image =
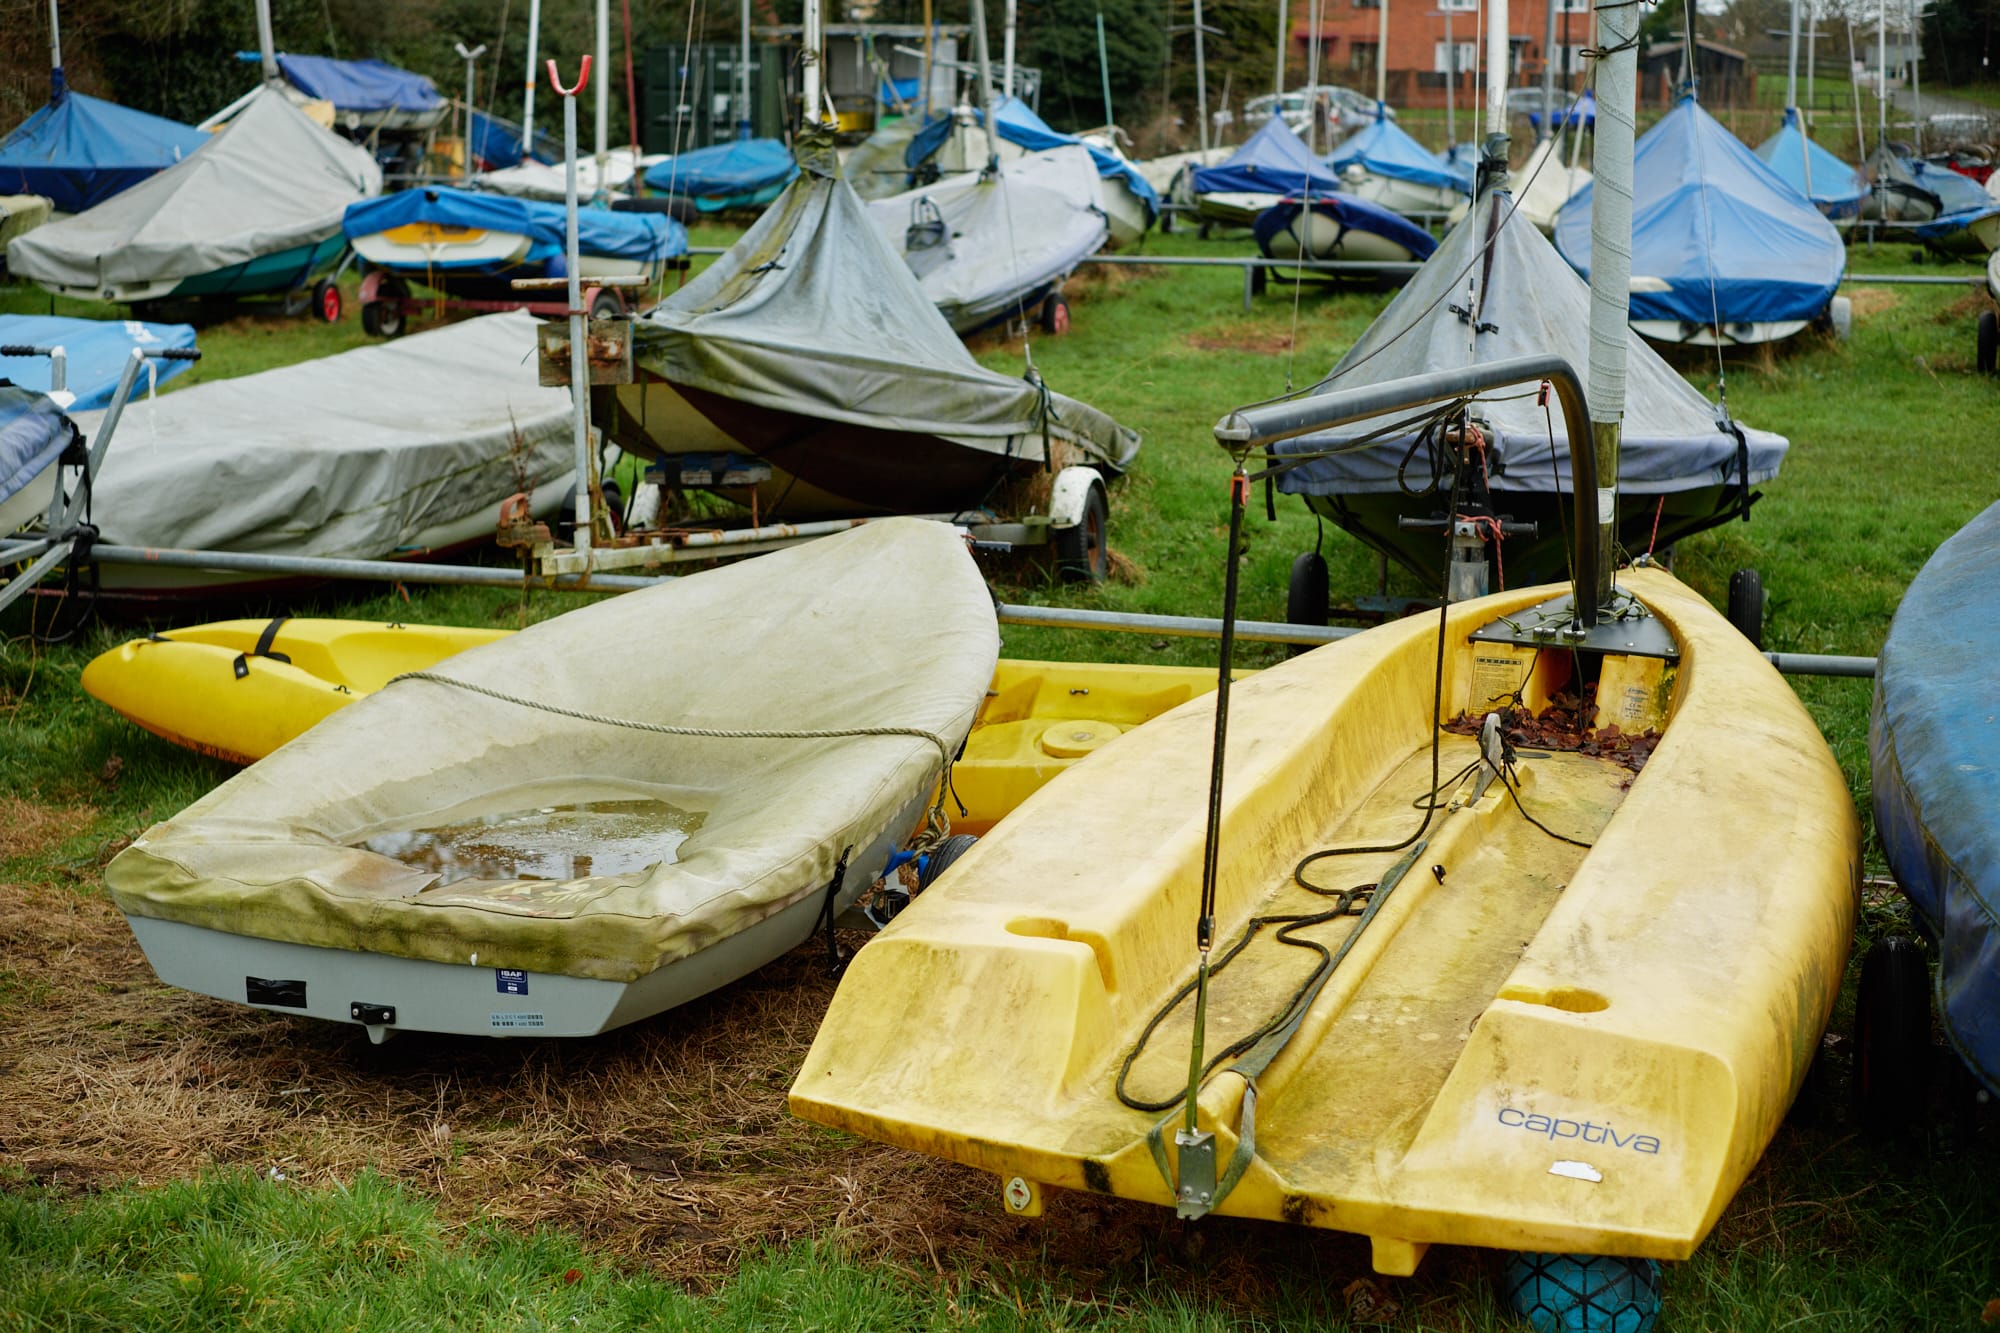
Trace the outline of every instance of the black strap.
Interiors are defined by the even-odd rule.
[[[254,647],[246,653],[239,653],[232,664],[235,679],[241,680],[249,675],[248,660],[252,656],[266,658],[289,665],[292,659],[286,654],[271,651],[280,627],[291,617],[282,615],[272,619],[263,629]]]
[[[823,923],[828,953],[828,976],[839,976],[844,966],[844,961],[840,955],[835,933],[836,900],[843,887],[849,856],[853,849],[850,845],[839,854],[814,931]]]

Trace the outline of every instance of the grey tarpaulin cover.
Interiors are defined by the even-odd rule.
[[[381,190],[381,171],[367,151],[318,126],[277,89],[261,90],[214,139],[174,166],[72,218],[42,226],[8,245],[8,266],[17,275],[69,287],[102,287],[184,279],[338,235],[345,206]]]
[[[1582,375],[1588,364],[1589,289],[1524,214],[1510,216],[1511,196],[1496,190],[1480,201],[1333,369],[1327,387],[1333,389],[1530,355],[1563,356]],[[1626,493],[1659,494],[1739,482],[1737,438],[1718,424],[1714,407],[1639,337],[1627,330],[1628,367],[1619,484]],[[1472,415],[1488,422],[1490,485],[1495,492],[1565,492],[1570,485],[1568,444],[1561,412],[1545,413],[1529,387],[1502,391],[1475,405]],[[1400,465],[1414,442],[1414,429],[1388,436],[1354,452],[1316,459],[1280,476],[1279,488],[1287,493],[1317,495],[1395,492]],[[1788,446],[1782,435],[1743,426],[1751,484],[1774,478]],[[1278,454],[1311,454],[1361,438],[1391,420],[1380,418],[1282,442],[1274,448]],[[1495,207],[1503,220],[1488,263],[1474,260],[1488,237]],[[1553,470],[1550,458],[1550,421],[1557,447]]]
[[[239,935],[440,961],[630,982],[826,890],[842,851],[908,835],[941,772],[943,755],[963,743],[993,676],[999,644],[991,596],[961,537],[943,523],[893,519],[576,610],[442,663],[434,673],[559,708],[681,728],[806,731],[912,729],[925,733],[758,739],[662,735],[563,716],[427,680],[401,680],[339,712],[144,835],[106,871],[121,911]],[[548,804],[650,797],[703,817],[672,859],[627,873],[441,883],[438,875],[355,845],[384,831],[420,829]]]
[[[1008,160],[995,173],[958,176],[869,203],[868,212],[893,250],[902,254],[921,286],[955,330],[972,331],[1004,317],[1032,317],[1042,295],[1109,240],[1108,222],[1099,204],[1100,190],[1096,164],[1082,146],[1062,146]]]
[[[1053,411],[1045,422],[1042,393],[1031,383],[987,369],[974,359],[870,219],[866,207],[839,175],[829,148],[813,148],[802,134],[797,149],[802,173],[730,250],[636,326],[634,355],[643,371],[670,382],[766,408],[884,431],[934,436],[971,450],[1041,462],[1044,430],[1076,444],[1088,460],[1119,471],[1139,449],[1139,436],[1090,406],[1056,394],[1047,395]]]
[[[567,390],[539,387],[533,318],[510,312],[454,324],[388,343],[248,376],[200,384],[127,408],[94,486],[93,516],[105,542],[148,546],[362,558],[388,556],[427,531],[488,510],[518,489],[509,450],[517,428],[526,442],[526,470],[538,487],[567,486],[573,467],[571,411]],[[77,417],[87,436],[95,436],[101,412]]]

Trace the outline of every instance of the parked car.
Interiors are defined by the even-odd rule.
[[[1308,88],[1289,90],[1282,96],[1267,94],[1248,100],[1244,106],[1245,128],[1253,130],[1271,117],[1274,108],[1282,102],[1282,113],[1286,123],[1296,130],[1304,130],[1311,116],[1310,105],[1315,94],[1328,107],[1328,121],[1344,131],[1358,129],[1376,120],[1378,105],[1374,100],[1355,90],[1336,85],[1322,85],[1316,89]],[[1396,119],[1395,109],[1385,107],[1387,118]]]
[[[1594,127],[1595,113],[1594,99],[1586,92],[1579,100],[1571,91],[1559,86],[1551,89],[1545,103],[1542,89],[1538,86],[1509,87],[1506,94],[1506,106],[1510,117],[1524,117],[1539,131],[1545,117],[1551,117],[1555,123],[1563,123],[1574,102],[1575,111],[1568,124]]]

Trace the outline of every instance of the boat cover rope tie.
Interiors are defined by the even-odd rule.
[[[511,694],[433,671],[418,671],[399,674],[388,681],[385,688],[403,681],[420,680],[456,688],[504,702],[580,721],[655,734],[726,740],[810,740],[900,736],[919,738],[937,747],[942,765],[937,794],[924,829],[911,844],[922,849],[933,846],[949,833],[949,823],[943,809],[953,772],[954,751],[949,741],[938,733],[915,727],[881,726],[834,729],[734,729],[676,726],[573,709]]]
[[[279,628],[291,617],[282,614],[269,621],[260,634],[255,646],[245,653],[238,653],[232,664],[234,679],[241,680],[249,675],[248,658],[253,657],[268,658],[279,663],[290,664],[292,660],[287,654],[272,651]]]

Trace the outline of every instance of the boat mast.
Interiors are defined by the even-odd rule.
[[[1105,112],[1105,125],[1108,133],[1115,124],[1108,71],[1108,59],[1104,23],[1101,9],[1096,14],[1096,32],[1100,71],[1101,88]]]
[[[742,0],[741,11],[739,53],[737,65],[737,105],[736,132],[738,140],[748,140],[752,135],[750,56],[750,34],[751,12],[750,0]]]
[[[1559,0],[1545,0],[1545,25],[1543,51],[1543,66],[1541,82],[1541,98],[1542,124],[1537,127],[1536,139],[1538,143],[1552,136],[1554,129],[1554,77],[1556,33],[1556,12]]]
[[[1887,114],[1886,110],[1888,90],[1886,84],[1886,11],[1888,0],[1878,0],[1878,79],[1877,83],[1878,103],[1878,146],[1887,144]]]
[[[1376,64],[1376,100],[1379,108],[1386,103],[1386,60],[1389,31],[1389,0],[1379,0],[1378,37],[1375,54]]]
[[[1447,146],[1456,142],[1455,127],[1455,99],[1458,69],[1457,48],[1453,35],[1452,17],[1454,0],[1440,0],[1443,6],[1447,72],[1445,109]]]
[[[1274,93],[1277,101],[1274,105],[1274,114],[1282,115],[1282,100],[1285,84],[1287,46],[1287,0],[1278,0],[1276,44],[1276,55],[1274,71]]]
[[[1504,139],[1507,134],[1506,92],[1510,76],[1510,57],[1508,0],[1488,0],[1486,106],[1486,134],[1489,140],[1496,136]]]
[[[483,43],[469,50],[462,41],[455,41],[454,50],[465,63],[465,95],[464,99],[465,129],[462,145],[461,182],[470,182],[472,171],[474,127],[472,121],[476,87],[476,59],[488,49]],[[260,15],[266,9],[267,0],[259,0]]]
[[[276,84],[279,80],[279,73],[275,57],[275,39],[269,0],[258,0],[256,7],[262,77],[266,84]],[[52,25],[55,11],[55,0],[51,0]]]
[[[1864,123],[1859,89],[1860,80],[1851,76],[1856,64],[1852,16],[1846,18],[1847,43],[1849,52],[1850,83],[1857,143],[1857,160],[1864,165],[1869,161],[1865,142]]]
[[[595,67],[600,72],[595,91],[594,156],[599,166],[597,183],[599,190],[603,190],[606,173],[604,169],[608,146],[609,100],[609,17],[608,0],[597,0],[595,14]]]
[[[1579,584],[1588,579],[1598,606],[1609,598],[1615,547],[1613,530],[1623,414],[1625,410],[1632,230],[1637,46],[1640,0],[1613,0],[1598,7],[1602,56],[1597,72],[1596,180],[1593,188],[1588,378],[1586,395],[1593,431],[1592,447],[1597,481],[1598,569],[1574,571]]]
[[[802,120],[804,125],[816,128],[831,128],[822,116],[821,65],[821,51],[823,40],[820,0],[804,0],[802,25],[803,29],[803,48],[801,55]]]
[[[533,156],[534,126],[534,101],[538,74],[537,56],[541,0],[531,0],[527,31],[527,73],[524,89],[522,148],[524,162]]]
[[[990,58],[984,6],[984,0],[971,0],[973,32],[979,89],[979,102],[987,147],[987,162],[985,171],[990,174],[998,170],[998,142],[992,93]]]
[[[1923,155],[1920,70],[1921,51],[1918,14],[1913,0],[1906,0],[1905,8],[1908,27],[1909,64],[1912,90],[1912,126],[1914,155],[1920,159]]]
[[[1003,41],[1003,80],[1001,86],[1003,100],[1014,95],[1015,81],[1016,23],[1017,0],[1006,0],[1004,12]]]
[[[1791,0],[1790,13],[1786,106],[1785,115],[1798,133],[1805,194],[1810,202],[1812,196],[1811,163],[1804,120],[1800,114],[1797,96],[1797,70],[1800,40],[1800,0]]]
[[[1209,126],[1207,106],[1205,74],[1205,54],[1202,0],[1193,0],[1192,10],[1193,16],[1197,85],[1199,133],[1199,145],[1205,160],[1209,145]]]

